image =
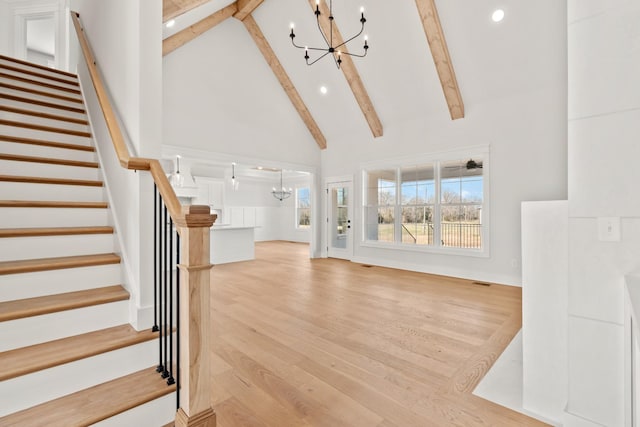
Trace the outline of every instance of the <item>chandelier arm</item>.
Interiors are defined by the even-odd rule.
[[[303,49],[306,47],[304,46],[299,46],[296,44],[295,43],[293,38],[291,38],[291,41],[294,47],[301,49]]]
[[[362,58],[366,56],[367,54],[367,49],[366,51],[365,49],[364,54],[356,54],[345,52],[341,52],[342,55],[346,55],[356,57]]]
[[[325,53],[310,63],[309,63],[307,59],[307,65],[312,65],[329,54],[330,52],[325,49],[323,49],[327,52]]]
[[[322,48],[308,47],[309,46],[305,47],[306,49],[311,50],[320,51],[329,52],[327,48]]]
[[[362,25],[361,29],[357,34],[345,41],[339,45],[336,46],[335,49],[345,45],[359,36],[363,33],[364,29],[364,23],[362,23]],[[343,51],[342,53],[344,53]]]
[[[319,19],[320,15],[316,15],[318,28],[325,41],[325,42],[330,49],[331,47],[331,45],[329,41],[323,31],[320,25]]]

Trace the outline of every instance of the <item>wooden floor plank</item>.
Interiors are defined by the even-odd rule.
[[[281,425],[410,427],[417,426],[543,426],[541,422],[473,395],[472,391],[521,327],[521,288],[500,285],[479,286],[465,280],[377,267],[365,268],[356,263],[327,259],[308,259],[308,245],[286,242],[264,242],[256,244],[256,259],[252,261],[218,265],[212,271],[212,338],[214,397],[212,403],[218,412],[219,427],[242,425],[268,425],[271,418]]]

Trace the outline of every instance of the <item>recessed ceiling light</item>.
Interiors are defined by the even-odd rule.
[[[328,91],[327,87],[325,86],[321,86],[320,88],[320,92],[324,95],[326,95]]]
[[[492,20],[495,22],[499,22],[503,20],[505,14],[503,9],[498,9],[494,11],[492,15]]]
[[[168,21],[167,21],[165,25],[166,25],[167,28],[170,28],[174,26],[175,25],[175,21],[176,20],[172,19]]]

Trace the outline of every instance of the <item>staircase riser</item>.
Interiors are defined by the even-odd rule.
[[[59,142],[63,143],[83,145],[87,146],[90,145],[91,141],[90,137],[63,134],[58,132],[52,132],[33,129],[23,128],[12,126],[0,125],[0,135],[14,136],[18,137]]]
[[[30,90],[35,90],[50,93],[56,95],[72,98],[81,98],[81,96],[77,93],[67,91],[54,88],[31,83],[9,78],[0,77],[0,83],[27,89]],[[47,83],[49,84],[56,85],[56,83],[52,81]],[[77,88],[74,90],[78,90]]]
[[[80,124],[63,120],[52,119],[35,116],[34,115],[11,112],[0,110],[0,119],[24,123],[34,124],[65,129],[83,132],[89,132],[89,126],[85,124]],[[69,115],[63,114],[55,114],[65,118],[71,117]],[[27,111],[34,111],[30,107]]]
[[[70,185],[37,184],[29,183],[2,182],[2,188],[0,191],[0,197],[4,200],[44,200],[67,201],[104,201],[104,191],[103,187],[94,187]]]
[[[0,383],[0,393],[3,397],[3,403],[0,407],[0,416],[6,415],[107,381],[153,366],[157,363],[158,341],[150,341],[109,352],[5,381]]]
[[[17,71],[10,70],[5,68],[0,65],[0,72],[13,76],[30,79],[47,84],[51,84],[75,90],[79,89],[78,85],[74,84],[66,83],[61,82],[57,80],[53,80]]]
[[[12,89],[4,87],[2,87],[2,92],[9,95],[18,96],[26,98],[33,100],[42,101],[75,108],[84,108],[82,104],[77,102],[61,99],[54,97],[44,95],[40,95],[27,92],[23,90]],[[74,96],[70,96],[67,98],[77,98]]]
[[[8,71],[3,67],[4,65],[19,69],[37,73],[44,76],[49,76],[53,77],[57,79],[62,79],[67,80],[71,82],[77,82],[77,78],[53,72],[40,68],[5,60],[0,58],[0,67],[5,73],[9,73],[11,71]],[[43,81],[49,82],[52,80],[46,79]]]
[[[91,235],[50,236],[34,237],[8,238],[0,239],[0,261],[22,260],[36,258],[49,258],[67,256],[77,256],[95,253],[112,253],[114,250],[114,238],[113,234],[97,234]]]
[[[112,303],[99,305],[61,312],[3,322],[0,322],[0,352],[62,338],[116,326],[128,322],[129,301],[121,301]],[[46,325],[55,325],[47,329]]]
[[[2,219],[2,228],[9,228],[40,227],[60,227],[83,226],[108,225],[109,218],[107,209],[60,208],[0,208],[0,216]]]
[[[0,275],[0,302],[72,292],[109,286],[123,282],[120,264],[112,265],[106,265],[58,270],[8,275]]]
[[[164,426],[175,420],[176,410],[176,395],[175,392],[162,397],[100,422],[93,424],[92,427],[111,427],[134,426]]]
[[[68,149],[13,142],[0,141],[0,152],[8,154],[22,155],[40,157],[59,159],[95,162],[97,157],[95,152],[91,152],[72,149]]]
[[[0,98],[0,105],[11,106],[11,107],[24,109],[51,114],[61,115],[72,118],[81,119],[86,119],[86,114],[82,113],[55,108],[47,107],[25,102],[11,100],[4,98]]]
[[[27,173],[31,176],[71,179],[88,180],[101,180],[102,178],[99,169],[95,168],[61,165],[42,163],[17,161],[13,160],[4,160],[0,159],[0,171],[5,175],[12,175],[21,176]]]

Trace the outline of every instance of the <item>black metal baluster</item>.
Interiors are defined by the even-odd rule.
[[[172,329],[174,312],[173,303],[173,295],[174,291],[173,284],[173,269],[175,260],[173,257],[173,238],[174,230],[172,218],[169,218],[169,261],[170,259],[169,268],[169,291],[168,298],[169,326],[168,344],[169,346],[169,363],[168,361],[169,372],[167,382],[168,386],[175,383],[173,375],[173,354],[174,350],[173,345],[173,327]]]
[[[177,266],[176,268],[176,338],[176,409],[180,409],[180,272]],[[176,233],[176,257],[177,265],[180,265],[180,237],[179,233]]]
[[[164,212],[165,216],[163,224],[164,233],[165,235],[163,251],[164,263],[164,293],[165,299],[163,307],[164,327],[164,369],[162,373],[162,378],[169,378],[168,365],[168,337],[169,333],[167,313],[168,309],[167,305],[168,295],[168,271],[170,268],[167,256],[168,256],[167,251],[168,238],[167,219],[168,217],[166,204],[164,207]]]
[[[159,292],[158,316],[160,324],[159,331],[159,363],[156,369],[157,372],[162,374],[165,369],[163,362],[164,334],[162,322],[163,320],[161,311],[164,304],[163,292],[164,286],[164,275],[162,274],[164,263],[164,259],[162,256],[163,250],[165,246],[164,225],[166,213],[166,209],[164,209],[164,203],[160,195],[158,204],[159,210],[159,228],[158,226],[159,244],[157,255],[159,259],[159,268],[158,272],[159,278],[158,294]]]
[[[154,250],[154,273],[153,277],[154,283],[154,323],[152,329],[153,332],[159,332],[158,323],[158,258],[157,241],[158,233],[158,229],[157,225],[158,221],[158,189],[156,184],[154,182]]]

